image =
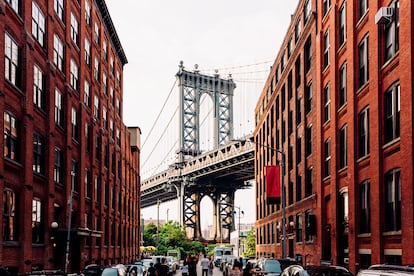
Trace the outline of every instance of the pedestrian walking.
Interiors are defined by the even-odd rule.
[[[207,255],[203,255],[205,256],[201,259],[200,264],[200,265],[202,269],[202,276],[208,276],[208,273],[210,261],[207,257]]]
[[[208,275],[208,276],[212,276],[213,274],[214,264],[212,260],[210,255],[208,255],[209,262]]]

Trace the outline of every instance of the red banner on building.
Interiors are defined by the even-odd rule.
[[[266,189],[267,203],[270,204],[278,204],[280,203],[281,191],[281,185],[280,181],[281,179],[280,170],[280,166],[266,166]]]

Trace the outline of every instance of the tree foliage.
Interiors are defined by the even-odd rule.
[[[251,257],[256,255],[256,242],[255,229],[253,226],[250,231],[247,233],[246,242],[246,248],[243,254],[244,257]]]

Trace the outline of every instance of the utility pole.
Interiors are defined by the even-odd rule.
[[[160,199],[157,199],[157,232],[156,247],[157,252],[158,252],[159,240],[159,213],[160,201],[161,203]]]

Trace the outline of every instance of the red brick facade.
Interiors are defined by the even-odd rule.
[[[0,138],[3,158],[0,158],[0,190],[4,192],[0,200],[0,208],[3,218],[1,222],[0,264],[15,273],[22,273],[37,269],[63,269],[67,266],[69,272],[77,272],[88,263],[109,264],[129,262],[139,257],[139,197],[140,193],[139,164],[139,128],[126,128],[122,120],[122,83],[123,67],[127,61],[104,1],[81,0],[31,1],[0,1],[0,48],[3,52],[0,56],[0,109],[3,114],[0,119],[5,134]],[[66,263],[68,232],[70,238],[69,257]],[[70,213],[70,197],[73,207]]]
[[[357,1],[300,0],[281,48],[275,61],[256,109],[256,179],[257,183],[256,206],[257,255],[282,257],[281,225],[282,213],[280,205],[267,205],[266,200],[265,165],[275,165],[281,157],[279,153],[264,146],[280,149],[286,154],[286,174],[284,183],[286,188],[287,256],[300,258],[303,263],[314,264],[325,262],[347,266],[354,272],[371,264],[383,263],[408,264],[414,259],[413,164],[413,67],[413,29],[412,22],[414,7],[412,1]],[[380,21],[376,23],[376,15],[379,10],[384,11]]]

